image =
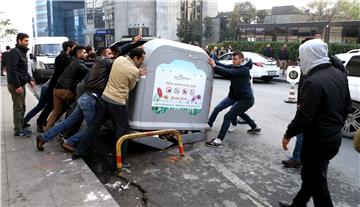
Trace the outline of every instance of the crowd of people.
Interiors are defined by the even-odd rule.
[[[85,156],[87,150],[102,125],[109,119],[112,124],[115,138],[128,134],[130,130],[127,107],[129,93],[135,86],[140,77],[148,74],[148,69],[142,66],[145,58],[145,50],[136,44],[141,38],[140,34],[133,38],[133,42],[119,46],[99,48],[96,52],[93,47],[82,46],[70,41],[63,42],[62,50],[55,60],[54,73],[51,79],[42,87],[38,104],[25,116],[26,107],[25,100],[25,86],[28,82],[32,88],[36,85],[28,71],[26,54],[28,50],[29,36],[20,32],[16,37],[17,45],[7,53],[4,66],[7,73],[8,89],[12,97],[13,107],[14,135],[18,137],[30,137],[32,133],[29,129],[29,122],[37,113],[41,111],[37,121],[36,149],[43,152],[47,142],[59,135],[62,141],[62,147],[72,152],[73,159]],[[313,39],[309,38],[302,43],[299,49],[299,56],[302,75],[299,87],[299,94],[298,107],[294,118],[289,125],[282,139],[282,145],[285,151],[292,137],[297,137],[297,141],[293,159],[283,161],[284,166],[297,167],[302,164],[302,183],[301,188],[291,204],[280,202],[279,206],[305,206],[312,196],[315,206],[333,206],[327,184],[327,169],[329,162],[338,152],[341,142],[341,129],[347,116],[351,111],[351,103],[345,68],[329,59],[327,44],[320,39]],[[217,47],[209,53],[208,65],[217,73],[229,79],[230,83],[228,95],[215,107],[208,120],[209,128],[213,127],[214,122],[218,114],[226,108],[232,107],[224,116],[220,131],[216,138],[205,143],[207,147],[221,147],[227,132],[233,132],[236,128],[238,116],[242,119],[251,127],[247,133],[258,133],[262,130],[246,112],[254,105],[255,100],[251,82],[250,71],[253,65],[252,60],[245,57],[241,52],[235,51],[231,47],[221,48],[220,53],[232,52],[232,65],[223,65],[217,61]],[[285,45],[280,53],[280,57],[284,60],[288,59]],[[126,159],[126,142],[122,150],[122,157]],[[266,48],[266,54],[271,57],[271,46]],[[58,121],[66,111],[68,116],[62,121]],[[84,119],[87,127],[79,129]],[[122,160],[124,167],[128,166],[127,160]],[[299,161],[295,164],[288,163],[292,160]]]

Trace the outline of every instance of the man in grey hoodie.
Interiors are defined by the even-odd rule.
[[[341,144],[342,136],[341,130],[347,116],[351,111],[351,101],[346,74],[331,65],[328,55],[328,48],[326,43],[319,39],[313,39],[302,44],[299,49],[301,73],[307,75],[300,93],[298,106],[296,114],[293,120],[288,126],[287,130],[282,140],[282,145],[285,151],[288,149],[288,144],[291,138],[303,131],[304,137],[301,152],[301,159],[303,167],[301,173],[302,182],[301,189],[293,200],[291,205],[281,202],[278,204],[283,207],[289,206],[294,207],[304,207],[312,196],[315,207],[331,207],[333,206],[329,190],[327,184],[327,172],[329,161],[337,154]]]

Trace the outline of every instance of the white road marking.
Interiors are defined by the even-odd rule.
[[[242,180],[223,165],[223,164],[216,160],[216,158],[212,155],[208,153],[204,152],[199,154],[206,160],[218,171],[232,183],[238,188],[248,193],[248,198],[258,207],[271,207],[271,206],[267,201],[267,199],[263,198],[255,191],[248,185]]]

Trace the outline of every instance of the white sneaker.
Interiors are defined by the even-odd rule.
[[[237,125],[235,125],[231,124],[228,130],[229,133],[231,133],[235,131],[236,131],[237,127]]]

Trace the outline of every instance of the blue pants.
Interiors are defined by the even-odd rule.
[[[51,139],[59,133],[67,129],[77,123],[85,119],[85,120],[89,126],[92,121],[93,121],[96,113],[96,110],[97,98],[89,94],[85,93],[78,99],[77,104],[77,106],[70,116],[68,117],[63,121],[57,124],[53,127],[43,134],[43,138],[47,141],[51,140]],[[67,140],[67,144],[68,143],[72,145],[76,145],[77,144],[79,140],[78,141],[76,137],[71,140]]]
[[[236,100],[234,100],[228,97],[226,97],[218,104],[216,106],[211,114],[209,118],[208,124],[211,128],[213,125],[214,121],[215,121],[218,114],[223,110],[236,103]],[[233,125],[237,125],[236,118],[232,122]]]
[[[225,114],[223,122],[219,133],[217,138],[223,140],[229,128],[231,122],[236,121],[237,116],[240,116],[247,124],[251,126],[251,128],[256,128],[257,126],[253,120],[253,119],[248,116],[245,112],[254,105],[254,98],[248,98],[250,99],[245,99],[236,101],[229,111]]]
[[[112,121],[114,128],[116,139],[124,135],[129,133],[130,129],[128,117],[128,111],[126,105],[121,105],[110,103],[100,98],[98,105],[98,109],[96,113],[96,117],[93,122],[89,125],[87,129],[82,131],[74,136],[80,136],[81,141],[77,147],[75,152],[77,155],[84,156],[87,149],[91,144],[92,140],[96,137],[97,133],[102,125],[110,118]],[[122,151],[124,156],[126,150],[126,142],[122,146]],[[68,138],[72,140],[72,137]],[[124,159],[123,162],[124,164]]]
[[[303,139],[303,133],[299,133],[301,134],[296,135],[296,142],[294,150],[292,155],[292,159],[297,161],[301,161],[300,157],[302,145]]]
[[[39,99],[38,103],[32,110],[27,113],[24,119],[24,122],[25,124],[29,122],[35,115],[41,111],[42,111],[46,104],[46,92],[48,88],[48,84],[47,84],[43,86],[41,90]]]

